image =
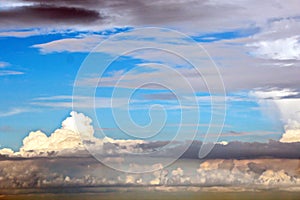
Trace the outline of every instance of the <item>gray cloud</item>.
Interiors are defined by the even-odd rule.
[[[0,183],[1,193],[12,193],[11,189],[22,188],[43,189],[41,190],[50,191],[54,188],[77,188],[81,191],[82,187],[101,186],[105,190],[105,186],[189,186],[238,186],[252,189],[265,187],[270,188],[296,187],[300,185],[299,178],[299,161],[291,159],[263,159],[241,160],[229,159],[197,160],[181,159],[166,168],[150,173],[134,174],[123,173],[112,169],[100,163],[93,158],[81,158],[81,159],[69,157],[70,158],[61,158],[49,159],[45,158],[18,160],[19,159],[3,160],[0,161],[0,175],[1,181]],[[131,165],[132,169],[137,169],[147,167],[147,165]],[[172,188],[165,188],[167,192]]]
[[[15,7],[9,9],[5,9],[0,11],[0,24],[6,25],[6,28],[21,27],[28,25],[32,27],[43,26],[47,24],[57,25],[72,24],[87,24],[97,20],[102,19],[102,17],[97,11],[76,7],[67,7],[45,4],[38,4],[34,5]]]
[[[63,8],[73,16],[74,20],[79,20],[79,22],[96,22],[95,24],[83,25],[74,24],[72,20],[64,20],[59,17],[54,19],[68,23],[69,28],[73,28],[98,30],[106,26],[122,26],[126,25],[135,26],[153,26],[162,25],[173,28],[196,34],[200,32],[220,31],[252,26],[255,24],[259,26],[275,19],[295,18],[298,14],[298,2],[294,1],[280,2],[273,3],[268,1],[263,2],[243,1],[225,2],[209,0],[201,1],[190,0],[180,1],[151,1],[129,0],[124,1],[120,0],[107,1],[97,0],[90,0],[84,1],[76,0],[72,1],[64,0],[63,1],[53,0],[48,1],[44,0],[16,0],[12,2],[8,1],[4,1],[3,5],[13,13],[16,7],[20,10],[26,10],[25,5],[29,9],[25,11],[31,17],[30,11],[37,11],[31,8],[38,7],[52,7],[53,11],[58,12],[59,16],[62,14],[57,8]],[[18,23],[18,24],[29,28],[34,27],[36,23],[40,24],[44,21],[46,26],[50,23],[52,27],[58,27],[62,23],[53,24],[52,21],[42,17],[31,22],[27,20],[16,21],[16,16],[11,14],[7,14],[6,22]],[[19,6],[14,6],[13,2],[17,2]],[[83,17],[82,21],[78,19],[81,15]],[[256,4],[261,4],[258,10]],[[101,19],[105,15],[105,20]],[[78,13],[74,14],[75,9]],[[40,17],[40,14],[34,16]],[[268,9],[268,12],[263,12]]]

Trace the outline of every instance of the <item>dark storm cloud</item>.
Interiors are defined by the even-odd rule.
[[[283,143],[276,141],[271,140],[267,143],[263,143],[255,142],[252,143],[248,142],[240,142],[238,141],[230,142],[226,145],[216,144],[212,150],[204,159],[251,159],[270,158],[293,159],[300,159],[300,154],[299,150],[300,148],[300,142],[296,143]],[[166,157],[170,157],[175,156],[177,152],[184,152],[180,158],[198,159],[198,155],[200,148],[202,145],[202,141],[193,141],[189,147],[187,143],[178,142],[177,145],[172,147],[167,150],[163,151],[159,156]],[[164,147],[168,142],[153,142],[148,144],[145,146],[139,146],[143,149],[149,151],[149,149],[159,149]]]
[[[192,0],[182,1],[170,1],[166,2],[162,1],[150,2],[152,1],[132,0],[90,0],[83,1],[81,0],[39,0],[23,0],[23,2],[38,3],[42,4],[55,5],[62,5],[86,7],[91,7],[101,9],[105,8],[114,10],[116,12],[125,12],[131,15],[127,16],[130,17],[135,16],[135,21],[144,24],[144,23],[151,24],[156,24],[164,22],[176,22],[187,19],[200,18],[198,17],[205,18],[215,16],[220,16],[224,13],[231,14],[229,13],[239,7],[232,5],[231,6],[225,5],[211,5],[207,4],[207,1],[196,1]],[[190,13],[186,10],[192,5],[195,7],[204,8],[199,11],[199,10],[190,9]]]
[[[300,159],[300,153],[299,151],[300,147],[300,143],[283,143],[276,141],[271,140],[267,143],[261,143],[255,142],[251,143],[247,142],[231,142],[227,145],[216,144],[212,150],[207,156],[206,159],[245,159],[268,158],[279,158]],[[198,158],[198,153],[202,143],[197,141],[194,141],[187,151],[183,154],[182,158]]]
[[[222,19],[224,14],[228,15],[233,15],[234,11],[239,7],[224,5],[210,5],[205,2],[207,1],[184,1],[180,2],[176,1],[158,1],[154,2],[150,1],[132,0],[128,0],[124,1],[120,0],[114,0],[110,1],[106,0],[88,0],[84,1],[80,0],[61,0],[15,0],[19,3],[25,3],[26,6],[13,7],[5,11],[1,11],[1,18],[0,23],[13,24],[28,28],[35,27],[37,21],[40,25],[44,25],[55,20],[61,20],[65,17],[67,18],[62,22],[74,22],[69,19],[73,19],[77,22],[89,22],[98,20],[96,25],[99,29],[101,25],[124,26],[155,25],[159,25],[163,24],[172,26],[181,22],[200,21],[207,25],[207,19],[215,20],[216,19]],[[79,28],[78,24],[68,23],[69,28]],[[84,24],[84,26],[80,26],[80,28],[92,29],[96,27]],[[99,20],[102,16],[98,15],[105,13],[105,20]],[[52,24],[55,28],[59,27],[60,23],[56,24]],[[52,21],[48,19],[49,15],[52,19]]]
[[[80,24],[85,23],[90,23],[97,20],[102,19],[101,15],[96,11],[83,8],[73,7],[59,6],[44,4],[37,4],[37,5],[17,7],[15,8],[3,10],[0,11],[0,23],[9,26],[26,24],[37,25],[45,25],[45,23],[53,24],[57,24],[78,23]]]

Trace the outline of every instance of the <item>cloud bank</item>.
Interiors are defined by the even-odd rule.
[[[62,122],[61,127],[48,136],[40,130],[30,132],[28,136],[24,138],[23,145],[17,153],[7,148],[0,150],[0,154],[3,157],[26,158],[31,157],[58,157],[62,156],[67,157],[91,157],[86,148],[99,153],[104,156],[106,161],[111,162],[124,162],[116,157],[140,155],[147,157],[147,153],[158,152],[156,155],[162,158],[170,158],[175,157],[176,152],[182,152],[182,158],[198,159],[198,153],[202,143],[201,141],[194,141],[191,143],[183,141],[176,141],[173,145],[163,149],[170,141],[150,141],[134,139],[133,140],[115,139],[107,137],[101,138],[94,137],[95,130],[91,124],[92,120],[83,114],[72,111],[69,116]],[[300,155],[299,149],[300,143],[298,140],[299,132],[286,132],[280,141],[270,141],[266,143],[253,142],[255,143],[237,141],[229,142],[225,141],[217,142],[211,152],[207,155],[206,159],[240,159],[271,158],[283,158],[298,159]]]
[[[295,188],[298,192],[300,188],[299,160],[279,159],[254,159],[250,160],[220,159],[207,160],[203,161],[197,160],[182,159],[163,169],[149,173],[137,174],[122,173],[109,168],[101,164],[96,160],[92,158],[66,158],[48,159],[40,158],[38,159],[16,160],[0,161],[0,188],[4,191],[3,189],[28,188],[44,189],[56,187],[77,187],[77,188],[93,186],[93,187],[116,186],[166,186],[159,188],[168,191],[173,188],[166,188],[169,186],[193,186],[198,187],[215,186],[240,187],[254,189],[281,188],[281,190]],[[144,165],[131,165],[133,169],[148,167],[145,163]]]

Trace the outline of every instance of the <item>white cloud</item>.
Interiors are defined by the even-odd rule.
[[[280,121],[284,124],[284,128],[285,132],[281,137],[280,142],[300,142],[300,98],[294,96],[299,95],[299,92],[289,89],[279,89],[273,88],[266,91],[262,90],[258,91],[252,91],[249,93],[250,95],[258,98],[258,102],[261,106],[263,111],[267,111],[269,115],[277,115]]]
[[[87,138],[91,138],[94,132],[93,127],[89,124],[91,123],[91,119],[87,117],[80,113],[71,112],[71,117],[69,117],[62,122],[62,127],[54,131],[49,137],[44,133],[40,131],[35,131],[30,133],[23,141],[23,145],[20,149],[20,155],[24,157],[33,156],[37,156],[41,155],[43,156],[47,156],[47,153],[56,152],[61,152],[64,150],[69,150],[75,152],[79,150],[85,150],[84,146],[82,142],[83,138],[80,137],[84,136]],[[80,136],[79,132],[82,134]]]
[[[280,140],[280,142],[287,143],[300,142],[300,129],[287,129]]]
[[[56,96],[42,97],[36,98],[30,103],[33,105],[49,107],[58,108],[89,108],[95,107],[96,108],[104,108],[121,107],[126,106],[128,103],[128,99],[124,98],[115,98],[114,100],[114,104],[111,104],[112,98],[106,97],[95,97],[95,98],[88,96],[77,96],[59,95],[61,96]]]
[[[4,76],[15,75],[20,75],[24,74],[24,72],[13,70],[5,69],[10,66],[10,63],[4,62],[0,62],[0,76]]]
[[[10,65],[9,63],[5,62],[0,62],[0,69],[3,68],[4,68]]]
[[[83,36],[76,38],[70,38],[57,40],[50,42],[42,44],[37,44],[32,46],[32,47],[37,48],[39,48],[42,53],[47,54],[45,53],[62,52],[66,51],[69,52],[89,52],[94,48],[102,41],[104,40],[103,36],[95,35],[86,35],[88,36]]]
[[[7,148],[2,148],[4,149],[0,149],[0,155],[8,156],[12,156],[14,153],[15,152],[11,149]]]
[[[250,91],[249,95],[252,96],[262,99],[280,99],[286,97],[293,96],[298,94],[300,93],[296,91],[288,88],[280,89],[275,88],[271,88],[266,91],[257,90],[253,91]]]
[[[295,36],[291,37],[280,39],[275,40],[261,41],[250,44],[247,45],[250,47],[254,47],[254,51],[252,52],[255,56],[267,59],[284,60],[300,60],[300,45],[299,38],[298,36]]]
[[[15,75],[20,75],[24,74],[24,72],[9,70],[1,70],[0,72],[0,76],[4,76]]]
[[[85,145],[90,145],[89,150],[103,151],[103,147],[105,146],[105,152],[102,153],[110,154],[135,153],[144,151],[139,145],[148,143],[146,141],[140,140],[117,140],[107,137],[101,139],[94,137],[94,129],[92,125],[91,126],[92,120],[83,114],[72,111],[69,118],[68,116],[62,123],[61,128],[57,129],[49,136],[39,130],[30,132],[28,136],[24,138],[23,145],[18,152],[13,153],[8,149],[1,149],[0,154],[12,156],[23,157],[53,156],[58,155],[76,155],[80,153],[87,154]],[[122,162],[122,159],[107,159],[103,161],[117,163]]]
[[[24,6],[30,6],[35,4],[31,2],[26,2],[18,0],[2,0],[0,3],[0,10],[12,9]]]
[[[32,36],[39,35],[43,33],[42,31],[34,30],[28,30],[26,31],[4,31],[0,32],[0,37],[12,37],[23,38]]]
[[[14,108],[8,111],[4,111],[0,112],[0,117],[6,117],[15,115],[20,114],[25,112],[29,112],[30,111],[29,109],[21,108]]]

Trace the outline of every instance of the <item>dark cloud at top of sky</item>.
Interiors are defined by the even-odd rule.
[[[83,24],[89,23],[103,18],[97,11],[76,7],[59,6],[44,4],[33,5],[27,6],[17,7],[0,11],[0,24],[8,25],[6,27],[17,26],[21,26],[25,24],[30,24],[33,26],[38,26],[48,24],[66,24],[70,23]]]
[[[34,23],[39,22],[42,24],[42,22],[47,23],[57,20],[57,22],[71,22],[67,25],[73,26],[72,22],[90,22],[100,19],[101,17],[99,13],[106,13],[108,19],[106,22],[102,21],[97,21],[98,26],[108,23],[115,23],[119,25],[129,24],[134,25],[154,25],[164,23],[171,24],[176,22],[199,18],[207,18],[216,15],[220,15],[219,12],[214,12],[224,6],[216,6],[204,5],[204,3],[191,1],[181,2],[170,2],[166,3],[162,2],[156,2],[132,0],[123,1],[117,0],[110,1],[90,0],[85,1],[77,0],[65,0],[61,1],[55,0],[24,0],[19,2],[29,3],[29,5],[16,7],[1,12],[1,19],[7,23],[16,23],[25,26],[34,26]],[[186,10],[190,5],[190,3],[205,9],[201,9],[201,12],[194,10],[194,9],[187,13]],[[231,5],[230,9],[223,9],[223,13],[235,7]]]

